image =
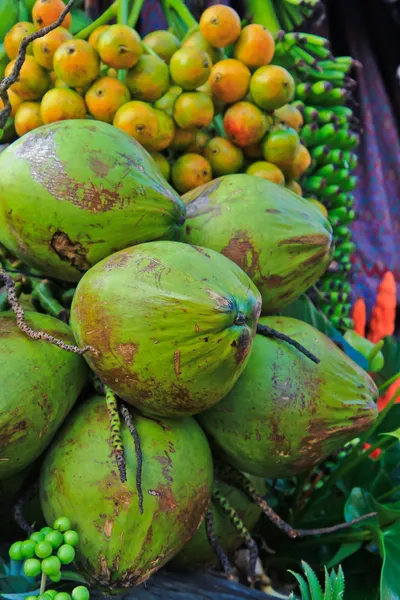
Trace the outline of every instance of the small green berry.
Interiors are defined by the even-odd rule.
[[[44,540],[35,545],[35,550],[36,556],[39,558],[44,559],[48,557],[52,554],[53,550],[53,546],[52,545],[49,541]]]
[[[45,536],[49,533],[53,531],[54,530],[50,527],[46,526],[47,527],[43,527],[40,531]],[[46,593],[48,593],[47,591]]]
[[[51,596],[46,592],[40,595],[39,595],[37,600],[52,600],[52,596]]]
[[[54,600],[71,600],[71,595],[65,592],[59,592],[54,598]]]
[[[29,596],[28,596],[24,599],[27,600],[38,600],[38,596],[31,595]]]
[[[55,531],[53,530],[47,534],[45,538],[46,541],[50,542],[54,550],[58,548],[63,544],[64,540],[63,536],[59,531]]]
[[[49,576],[54,575],[55,575],[59,572],[61,568],[61,564],[59,559],[55,556],[51,556],[47,558],[46,558],[42,561],[41,568],[42,572]]]
[[[72,600],[89,600],[90,594],[89,595],[89,590],[84,586],[77,586],[72,592]]]
[[[69,530],[64,533],[64,540],[65,544],[68,544],[75,547],[79,544],[79,535],[76,531],[72,530]]]
[[[35,542],[32,540],[27,540],[22,543],[22,553],[25,559],[26,558],[34,558],[35,556]]]
[[[44,540],[45,537],[43,533],[39,532],[33,532],[35,533],[31,534],[30,539],[36,543],[40,542],[40,541]]]
[[[58,573],[54,575],[50,575],[49,577],[52,582],[58,583],[61,579],[61,572],[59,571]]]
[[[52,599],[56,596],[58,592],[56,590],[50,589],[48,590],[46,590],[46,594],[48,594]]]
[[[68,564],[72,563],[75,557],[75,551],[73,547],[67,544],[64,544],[59,548],[57,552],[57,556],[60,560],[62,564]]]
[[[62,516],[63,517],[60,517],[55,520],[53,525],[54,529],[63,533],[71,529],[71,524],[70,520],[66,517]]]
[[[12,544],[9,550],[9,555],[12,560],[18,561],[22,561],[24,558],[22,551],[22,548],[23,542],[19,541]]]
[[[40,574],[41,570],[41,565],[40,561],[36,558],[28,558],[24,564],[24,572],[26,576],[31,577],[36,577]]]

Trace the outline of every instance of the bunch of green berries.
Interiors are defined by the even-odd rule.
[[[25,600],[72,600],[89,600],[89,590],[83,586],[76,587],[72,592],[72,596],[64,592],[58,593],[54,590],[45,590],[45,584],[47,575],[51,581],[56,583],[61,580],[61,571],[62,565],[67,565],[73,562],[75,557],[75,548],[79,543],[79,534],[72,528],[70,520],[66,517],[59,517],[54,522],[53,527],[44,527],[40,531],[32,533],[28,540],[15,542],[9,549],[9,557],[15,561],[24,561],[23,569],[26,576],[31,577],[42,577],[41,591],[39,596],[30,596]]]

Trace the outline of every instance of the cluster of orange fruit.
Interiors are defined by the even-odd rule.
[[[295,88],[294,80],[287,70],[271,63],[276,48],[270,31],[255,23],[242,28],[239,16],[233,9],[223,5],[213,5],[202,14],[198,30],[190,32],[181,43],[170,31],[156,31],[141,39],[135,30],[126,25],[103,25],[93,31],[87,41],[73,37],[69,31],[71,20],[68,14],[61,26],[31,43],[18,81],[8,90],[16,132],[20,136],[41,125],[64,119],[92,118],[113,124],[135,138],[152,154],[164,176],[181,194],[221,175],[244,172],[264,177],[300,193],[301,189],[297,181],[310,165],[311,157],[297,135],[303,123],[302,114],[291,103]],[[33,8],[32,23],[18,22],[5,37],[5,49],[11,61],[6,69],[6,75],[10,74],[22,39],[30,33],[55,21],[65,6],[62,0],[37,0]]]

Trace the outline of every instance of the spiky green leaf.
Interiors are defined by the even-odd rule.
[[[301,600],[311,600],[311,596],[310,595],[308,586],[306,582],[302,576],[290,570],[289,569],[289,573],[290,573],[295,577],[298,582],[301,594]]]
[[[307,578],[310,589],[311,595],[311,600],[324,600],[322,590],[320,584],[316,575],[310,566],[304,561],[302,561],[302,566]]]
[[[324,600],[334,600],[333,593],[333,588],[332,583],[330,579],[329,573],[325,565],[324,569],[325,573],[325,585],[324,596]]]
[[[345,587],[345,579],[343,570],[341,566],[342,565],[340,565],[337,572],[334,587],[334,599],[336,600],[340,600],[343,598]]]

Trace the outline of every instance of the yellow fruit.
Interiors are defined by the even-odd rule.
[[[177,191],[182,194],[194,188],[209,182],[212,178],[212,172],[210,163],[202,156],[194,153],[189,153],[181,156],[173,163],[171,172],[172,184]]]
[[[58,78],[62,79],[71,87],[83,87],[90,84],[97,78],[100,68],[100,62],[97,54],[91,45],[86,41],[78,39],[73,39],[60,45],[54,54],[53,66]]]
[[[62,0],[36,0],[36,1],[32,9],[32,20],[37,30],[38,29],[42,29],[54,23],[58,19],[65,8],[65,5]],[[72,22],[72,18],[70,13],[68,13],[60,25],[66,29],[70,29]]]
[[[309,152],[305,146],[301,144],[292,160],[288,164],[283,167],[285,174],[288,179],[299,179],[306,171],[310,165],[312,160]]]
[[[274,65],[267,65],[256,70],[251,79],[250,86],[250,92],[254,102],[261,108],[267,111],[273,111],[283,106],[293,99],[295,88],[295,83],[293,78],[289,72],[282,67]]]
[[[176,84],[186,90],[194,90],[205,83],[207,81],[211,71],[211,61],[207,53],[196,48],[186,47],[175,52],[170,61],[170,68],[171,76]]]
[[[153,150],[153,144],[158,132],[158,124],[156,112],[149,104],[139,101],[131,101],[120,107],[116,113],[113,122],[114,126],[124,131],[133,137],[145,148],[149,150]]]
[[[256,176],[261,177],[279,185],[284,185],[285,181],[284,175],[280,169],[275,165],[271,163],[264,161],[257,161],[249,166],[245,173]]]
[[[213,174],[215,176],[222,176],[239,172],[243,165],[244,158],[242,150],[223,137],[215,137],[209,141],[204,151],[204,155],[211,165]]]
[[[18,22],[8,31],[4,38],[4,48],[8,57],[11,60],[17,57],[22,40],[29,35],[35,32],[36,30],[35,26],[29,22]],[[26,50],[26,54],[32,55],[32,43],[30,43]]]
[[[169,65],[172,56],[181,46],[179,39],[169,31],[163,30],[158,30],[150,33],[143,38],[143,43],[150,48],[162,59]]]
[[[273,59],[275,48],[275,43],[272,34],[264,27],[258,24],[249,24],[243,28],[239,38],[235,44],[234,49],[234,57],[239,60],[252,70],[269,64]]]
[[[41,126],[43,123],[41,116],[41,108],[39,102],[23,102],[18,108],[15,115],[14,124],[17,135],[20,137],[32,130]]]
[[[241,30],[241,22],[238,13],[233,9],[224,5],[218,4],[207,8],[202,14],[199,22],[201,35],[213,46],[219,48],[225,47],[235,42],[239,37]]]
[[[108,123],[112,123],[116,113],[119,108],[130,100],[130,93],[126,85],[121,81],[112,77],[102,77],[93,83],[86,93],[85,100],[89,113],[97,120],[103,121]]]
[[[23,99],[11,89],[8,89],[6,93],[7,93],[11,106],[11,110],[10,117],[15,117],[16,112],[19,106],[23,103]],[[2,99],[0,97],[0,111],[4,108],[4,104]]]
[[[32,45],[34,58],[41,66],[51,71],[53,68],[53,60],[55,51],[65,42],[71,40],[73,37],[71,33],[66,29],[62,27],[58,27],[44,36],[33,41]]]
[[[210,141],[211,137],[209,133],[202,130],[200,130],[195,132],[195,139],[187,146],[186,151],[188,153],[204,154],[204,151],[207,144]],[[187,129],[182,131],[188,131]]]
[[[36,61],[32,56],[26,56],[18,79],[10,88],[24,100],[35,100],[40,99],[47,90],[49,88],[50,82],[48,74]],[[15,63],[15,59],[7,65],[5,72],[5,76],[9,76],[12,72]]]
[[[291,180],[286,183],[285,187],[289,189],[295,193],[301,196],[302,196],[302,189],[300,185],[296,181],[292,180]]]
[[[53,88],[46,93],[43,98],[41,104],[41,116],[44,124],[46,124],[63,120],[74,119],[86,119],[86,107],[83,98],[74,90],[62,88]]]
[[[98,50],[97,46],[99,40],[101,36],[110,26],[111,25],[103,25],[98,27],[89,35],[88,41],[96,51]]]
[[[168,182],[170,178],[171,169],[170,165],[166,157],[162,154],[158,152],[151,152],[151,155],[157,166],[157,167],[164,178],[165,178]]]
[[[159,58],[152,55],[142,55],[134,67],[127,72],[126,79],[126,83],[131,93],[133,98],[139,100],[147,102],[153,102],[157,100],[166,93],[170,86],[169,69],[165,62]]]
[[[174,137],[170,145],[170,148],[175,151],[180,152],[186,150],[189,146],[189,145],[195,141],[197,133],[196,129],[183,129],[176,126],[175,131]]]
[[[234,103],[244,98],[248,91],[250,82],[251,74],[249,70],[244,64],[237,60],[233,59],[227,59],[219,62],[213,66],[210,77],[209,82],[211,89],[213,95],[220,100],[227,103]]]
[[[189,47],[198,49],[206,52],[210,58],[212,64],[216,64],[220,60],[222,59],[222,51],[219,49],[214,47],[205,40],[200,31],[195,31],[182,43],[182,47]]]
[[[295,178],[290,173],[290,169],[300,148],[300,140],[296,131],[291,128],[283,128],[270,131],[262,142],[263,154],[265,160],[278,166],[282,169],[288,168],[288,171],[284,171],[290,179]]]
[[[143,46],[139,35],[135,30],[126,25],[111,25],[99,38],[97,42],[97,50],[103,63],[116,69],[129,69],[136,65],[143,52]]]
[[[299,133],[303,125],[303,117],[300,111],[295,107],[289,104],[287,104],[274,111],[274,116],[280,123],[292,128]]]
[[[186,129],[208,127],[210,124],[214,116],[214,107],[211,98],[206,94],[199,92],[185,92],[178,97],[174,104],[173,115],[175,120],[179,127]]]

